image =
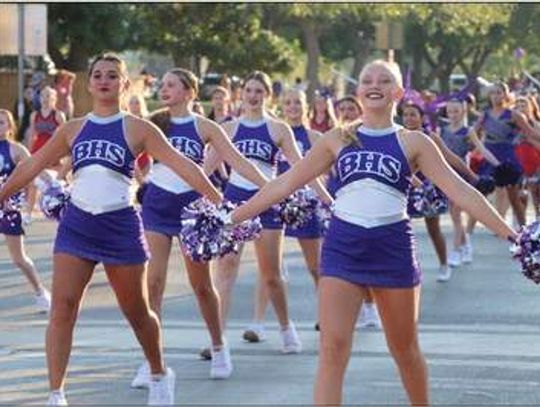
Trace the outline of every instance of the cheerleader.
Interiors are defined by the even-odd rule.
[[[324,133],[335,127],[337,124],[337,120],[335,116],[334,108],[330,97],[325,96],[318,91],[316,91],[314,97],[312,105],[308,114],[309,122],[309,126],[312,130]]]
[[[24,244],[24,230],[22,226],[22,216],[20,211],[9,211],[9,208],[5,208],[8,212],[10,219],[6,218],[0,219],[0,233],[4,235],[7,248],[10,256],[13,262],[24,274],[33,289],[35,296],[35,304],[39,313],[47,313],[50,308],[50,293],[43,285],[40,280],[33,261],[29,258],[25,251]],[[15,122],[10,111],[2,109],[0,109],[0,178],[8,177],[19,163],[30,156],[28,150],[21,144],[14,141],[16,130]]]
[[[291,89],[284,92],[282,100],[282,108],[286,122],[290,125],[293,131],[298,148],[303,156],[320,137],[321,134],[306,127],[307,119],[306,115],[307,107],[306,95],[302,90]],[[302,251],[307,268],[316,287],[319,274],[320,253],[323,229],[322,220],[315,212],[305,225],[295,229],[290,227],[286,227],[285,236],[297,238]],[[268,300],[265,290],[259,275],[257,282],[255,298],[255,311],[254,320],[250,327],[244,332],[243,339],[249,342],[258,342],[264,339],[264,321]],[[291,167],[286,160],[281,157],[278,161],[277,174],[282,174]],[[287,272],[283,265],[283,275],[285,280]]]
[[[446,245],[446,241],[440,227],[440,214],[446,212],[446,205],[441,206],[438,213],[426,214],[418,212],[414,207],[412,200],[412,195],[409,196],[408,212],[411,217],[424,218],[427,230],[436,252],[439,262],[439,269],[437,277],[437,281],[442,282],[448,281],[451,277],[451,269],[448,267]],[[401,107],[403,125],[407,130],[414,131],[423,131],[424,111],[417,105],[406,101]],[[444,158],[459,172],[474,182],[479,178],[471,171],[463,161],[448,149],[440,137],[435,133],[431,133],[430,136],[435,143],[440,148]],[[414,186],[418,186],[424,183],[428,186],[429,182],[422,174],[418,174],[413,178]],[[445,201],[446,197],[439,192],[441,201]]]
[[[364,112],[361,126],[352,126],[345,131],[338,129],[329,132],[290,170],[268,184],[252,199],[232,213],[230,221],[236,223],[256,215],[309,181],[335,167],[338,175],[335,211],[322,247],[321,272],[319,283],[319,319],[321,326],[320,354],[314,393],[315,405],[337,405],[341,403],[344,374],[350,356],[355,322],[368,287],[372,288],[381,315],[388,347],[398,367],[403,385],[412,405],[429,405],[427,365],[418,343],[417,327],[421,275],[416,256],[415,241],[406,211],[408,191],[412,174],[419,169],[461,207],[475,216],[502,238],[515,238],[515,233],[489,204],[483,196],[465,182],[450,168],[433,141],[420,131],[409,131],[399,127],[392,120],[396,102],[403,96],[401,74],[397,65],[382,61],[375,61],[365,66],[360,75],[358,93]]]
[[[224,129],[231,137],[235,145],[244,156],[257,165],[268,178],[274,178],[277,155],[280,150],[289,163],[293,164],[300,159],[301,155],[295,142],[293,133],[287,124],[270,116],[266,112],[266,102],[271,95],[271,83],[269,78],[264,72],[256,71],[246,77],[242,89],[242,103],[244,107],[242,116],[237,120],[223,124]],[[282,341],[282,352],[287,353],[297,353],[301,351],[301,343],[294,325],[289,318],[285,288],[281,273],[283,226],[275,209],[270,209],[261,214],[262,231],[260,236],[255,242],[255,248],[259,270],[266,290],[274,308],[279,322]],[[242,251],[242,247],[238,254],[230,254],[218,260],[216,284],[222,301],[222,319],[224,323],[229,310],[233,285],[237,277]],[[225,198],[235,202],[247,200],[257,192],[258,186],[241,176],[237,171],[233,171],[224,193]],[[315,181],[312,185],[325,202],[332,202],[331,198],[319,182]]]
[[[267,180],[257,167],[242,156],[219,125],[204,117],[193,112],[191,106],[198,93],[198,78],[190,71],[175,67],[164,75],[160,92],[160,100],[166,108],[153,114],[151,120],[161,128],[174,148],[201,167],[204,160],[206,146],[210,145],[234,169],[260,187],[265,184]],[[148,268],[149,301],[154,312],[161,318],[161,310],[169,260],[173,238],[181,234],[181,210],[202,196],[184,178],[179,176],[163,163],[156,162],[150,174],[148,186],[142,200],[142,218],[151,255]],[[219,300],[211,279],[209,263],[191,258],[185,253],[183,257],[189,279],[210,334],[212,343],[211,349],[212,359],[210,378],[223,379],[230,376],[233,369],[229,349],[221,330]],[[150,381],[150,367],[148,363],[143,363],[132,383],[132,387],[147,387]]]
[[[446,110],[449,122],[449,124],[443,127],[438,129],[438,133],[444,142],[446,146],[464,162],[467,162],[468,153],[475,147],[488,162],[495,166],[500,164],[497,160],[478,138],[474,132],[470,132],[466,124],[466,111],[464,102],[458,99],[452,99],[446,103]],[[473,257],[472,246],[466,238],[465,230],[462,222],[461,209],[450,201],[449,210],[453,225],[454,234],[453,243],[453,250],[449,253],[448,260],[448,264],[452,267],[457,267],[464,263],[471,263]]]
[[[123,312],[129,322],[149,361],[152,378],[150,382],[148,404],[153,405],[174,405],[175,373],[163,363],[160,322],[148,303],[145,265],[149,254],[140,216],[131,204],[130,189],[132,182],[135,157],[145,150],[217,204],[221,202],[221,196],[198,166],[175,150],[156,126],[121,110],[121,99],[129,87],[126,63],[114,54],[104,54],[95,58],[89,69],[88,89],[92,98],[93,110],[86,117],[75,119],[58,128],[51,140],[31,158],[18,165],[0,192],[0,203],[27,184],[48,165],[67,155],[71,155],[74,177],[71,192],[71,199],[60,222],[54,246],[53,266],[52,303],[46,338],[46,349],[51,393],[47,405],[67,405],[64,390],[66,371],[72,345],[73,331],[82,300],[97,263],[103,263],[108,278]]]

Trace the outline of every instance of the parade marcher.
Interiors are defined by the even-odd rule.
[[[312,130],[324,133],[335,127],[337,125],[337,121],[331,99],[323,95],[318,91],[316,91],[313,99],[312,106],[308,114],[309,126]]]
[[[291,126],[299,149],[303,157],[319,138],[321,134],[306,127],[307,119],[307,104],[305,92],[294,89],[284,90],[282,98],[282,108],[286,122]],[[318,281],[320,264],[320,254],[323,232],[323,225],[319,214],[314,212],[305,225],[295,228],[285,227],[285,236],[296,238],[301,248],[307,268],[316,287]],[[264,320],[268,301],[268,297],[259,274],[257,281],[255,300],[254,321],[244,333],[243,338],[249,342],[258,342],[264,339]],[[280,175],[291,167],[286,160],[280,157],[276,174]],[[282,273],[288,273],[284,269]]]
[[[381,60],[367,64],[360,74],[358,92],[363,109],[362,124],[330,131],[290,170],[268,184],[245,204],[233,211],[230,218],[232,224],[254,216],[285,197],[301,186],[335,166],[338,174],[335,212],[323,244],[319,288],[319,317],[321,328],[320,354],[314,393],[314,404],[319,405],[337,405],[341,403],[344,374],[350,357],[355,321],[368,287],[372,289],[381,315],[388,347],[397,365],[404,388],[412,405],[429,405],[429,398],[427,366],[419,346],[417,331],[421,275],[416,257],[415,241],[406,211],[411,175],[419,170],[443,190],[446,195],[504,239],[515,238],[515,233],[489,204],[482,195],[460,178],[448,165],[433,141],[420,131],[408,131],[394,124],[393,117],[396,102],[402,97],[403,91],[401,76],[398,66]]]
[[[420,217],[424,219],[428,233],[433,244],[439,261],[439,269],[436,281],[443,282],[449,281],[452,272],[448,265],[447,257],[446,240],[441,230],[440,221],[440,215],[447,211],[444,205],[438,213],[426,214],[417,212],[414,207],[411,194],[409,197],[408,212],[411,217]],[[423,125],[424,121],[424,113],[420,106],[406,101],[401,107],[402,117],[402,121],[405,129],[412,131],[424,131]],[[477,177],[467,166],[463,161],[450,150],[436,133],[429,133],[429,135],[442,152],[443,156],[458,172],[462,174],[469,180],[476,181]],[[425,178],[424,174],[420,173],[415,176],[413,181],[427,186],[431,184],[430,180]],[[442,201],[447,199],[438,189]]]
[[[24,246],[24,230],[22,226],[22,216],[20,210],[12,210],[10,213],[11,220],[5,219],[0,219],[0,233],[4,235],[6,244],[10,257],[15,265],[21,270],[31,285],[35,295],[35,304],[39,312],[48,312],[50,308],[50,293],[43,285],[40,280],[37,271],[33,262],[26,253]],[[0,177],[5,177],[9,176],[20,162],[30,156],[28,150],[21,144],[14,141],[16,130],[16,126],[12,114],[8,110],[0,109]]]
[[[268,75],[259,71],[255,71],[245,78],[242,90],[242,103],[244,108],[242,116],[237,120],[223,124],[224,129],[231,137],[234,144],[243,155],[258,166],[268,178],[274,178],[278,151],[282,153],[291,165],[300,159],[301,155],[296,145],[292,131],[288,125],[266,113],[266,102],[271,94],[271,83]],[[275,209],[270,209],[261,214],[262,231],[259,238],[254,242],[258,265],[258,270],[278,318],[284,353],[297,353],[301,351],[301,343],[294,325],[289,318],[285,286],[281,276],[283,226]],[[225,324],[230,306],[233,286],[237,277],[243,247],[237,254],[229,254],[218,260],[216,283],[222,302],[222,320]],[[224,193],[225,198],[235,202],[247,200],[257,192],[258,186],[247,180],[235,171],[233,171]],[[316,181],[312,185],[326,203],[332,200],[320,182]]]
[[[212,146],[215,152],[238,172],[260,187],[268,181],[257,167],[242,156],[219,125],[192,111],[192,104],[198,93],[198,79],[191,71],[176,67],[164,75],[159,95],[165,109],[152,113],[151,120],[161,128],[173,146],[197,165],[202,166],[207,145]],[[153,311],[162,318],[162,303],[170,254],[174,237],[180,235],[182,227],[181,216],[182,209],[202,196],[193,187],[164,164],[156,161],[149,176],[147,189],[142,200],[142,217],[151,256],[148,267],[149,300]],[[221,328],[219,300],[212,281],[209,262],[193,259],[184,252],[183,258],[189,279],[210,334],[212,344],[211,349],[212,361],[210,377],[216,379],[224,379],[231,375],[233,368],[229,349]],[[132,387],[147,387],[150,380],[150,365],[145,362],[140,367],[132,383]]]
[[[491,163],[496,166],[501,163],[489,152],[474,132],[470,132],[469,126],[466,126],[466,108],[464,102],[458,99],[451,99],[446,104],[446,108],[449,124],[443,127],[438,129],[438,133],[444,142],[446,146],[466,164],[468,154],[474,147]],[[472,244],[467,240],[461,214],[461,209],[450,200],[450,205],[449,210],[453,225],[454,232],[453,245],[453,249],[448,256],[448,264],[452,267],[457,267],[464,263],[470,263],[473,259]]]
[[[516,154],[524,173],[524,185],[527,189],[531,197],[535,215],[535,219],[539,219],[540,207],[540,143],[533,139],[529,141],[524,137],[520,135],[519,140],[515,147]],[[517,96],[515,104],[516,110],[524,114],[531,127],[540,130],[540,114],[537,103],[534,97],[530,96]]]
[[[65,116],[63,112],[57,109],[57,91],[46,85],[41,91],[40,96],[40,109],[32,113],[30,119],[30,129],[29,131],[31,136],[30,147],[31,154],[34,154],[42,148],[53,136],[54,132],[61,124],[65,122]],[[37,196],[37,190],[35,186],[31,184],[28,188],[28,203],[30,216],[34,208]],[[53,163],[51,169],[60,170],[60,163]]]
[[[175,374],[163,362],[160,321],[148,304],[145,263],[149,256],[140,217],[131,202],[130,189],[132,182],[135,157],[144,150],[169,167],[213,202],[219,204],[222,198],[198,166],[175,150],[156,126],[121,110],[121,100],[129,86],[126,63],[114,54],[101,54],[94,59],[89,68],[88,90],[92,98],[93,110],[87,116],[72,120],[58,128],[49,142],[33,156],[18,165],[0,191],[0,203],[26,185],[46,167],[67,155],[71,155],[74,179],[71,189],[71,199],[59,224],[54,246],[51,314],[47,331],[46,345],[50,390],[48,405],[67,405],[64,390],[66,371],[72,345],[73,331],[83,295],[98,263],[103,263],[108,278],[123,312],[130,323],[150,363],[152,376],[149,389],[149,405],[173,405]]]

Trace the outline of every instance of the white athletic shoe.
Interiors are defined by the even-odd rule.
[[[47,407],[64,406],[68,406],[64,391],[60,390],[56,390],[58,391],[52,391],[49,396],[48,400],[46,404]]]
[[[472,247],[470,244],[466,244],[460,247],[462,260],[464,264],[468,264],[472,263],[473,259],[473,252]]]
[[[364,302],[361,309],[360,316],[358,324],[358,327],[362,328],[366,328],[370,327],[380,329],[382,325],[378,311],[375,303],[368,303]]]
[[[247,342],[254,343],[263,342],[265,339],[265,329],[263,324],[257,323],[253,323],[244,331],[243,335],[243,339]]]
[[[462,262],[461,251],[459,250],[453,250],[449,253],[448,258],[448,265],[451,267],[457,267],[461,266]]]
[[[51,304],[51,299],[49,291],[47,289],[43,288],[43,289],[40,293],[35,295],[35,305],[39,313],[43,314],[48,313],[49,313]]]
[[[159,378],[160,379],[151,378],[149,386],[149,392],[148,405],[153,406],[167,406],[174,405],[175,387],[175,382],[176,376],[174,372],[171,368],[166,368],[166,374]]]
[[[216,352],[212,347],[212,356],[210,374],[211,379],[225,379],[231,376],[233,370],[233,366],[230,353],[230,350],[227,343],[224,342],[220,350]]]
[[[452,272],[451,268],[445,265],[441,266],[440,265],[439,271],[437,277],[437,281],[440,282],[446,282],[450,280]]]
[[[130,386],[133,388],[149,388],[151,377],[150,365],[149,365],[148,361],[144,361],[139,367],[137,371],[136,375],[132,381]]]
[[[280,332],[283,341],[282,352],[285,354],[294,354],[302,352],[302,344],[299,338],[295,327],[292,321],[290,321],[286,330],[281,329]]]

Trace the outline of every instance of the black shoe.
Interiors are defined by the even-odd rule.
[[[314,327],[314,328],[316,331],[320,331],[320,327],[319,322],[317,322]]]
[[[212,356],[210,348],[204,348],[200,351],[199,355],[202,360],[204,360],[208,361],[212,360]]]

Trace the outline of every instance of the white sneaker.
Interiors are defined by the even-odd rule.
[[[212,347],[212,356],[210,374],[211,379],[225,379],[231,376],[233,370],[233,366],[230,353],[230,350],[226,342],[224,342],[220,350],[216,352]]]
[[[58,391],[52,391],[49,396],[48,400],[46,404],[47,407],[60,406],[68,406],[64,391],[60,390],[56,390]]]
[[[252,323],[246,330],[243,334],[243,339],[247,342],[254,343],[263,342],[265,339],[265,332],[264,325],[259,323]]]
[[[291,354],[300,353],[302,350],[302,345],[295,327],[292,321],[290,321],[286,330],[281,329],[280,331],[282,338],[283,343],[282,352],[286,354]]]
[[[171,368],[166,368],[166,374],[158,379],[151,378],[149,385],[149,392],[148,405],[153,406],[163,406],[174,405],[175,387],[175,382],[176,376],[174,372]]]
[[[360,315],[360,319],[358,325],[361,328],[366,328],[371,327],[379,329],[383,326],[382,325],[377,308],[375,303],[368,303],[364,302],[361,309]]]
[[[462,260],[464,264],[468,264],[472,263],[473,259],[473,254],[472,247],[469,245],[464,245],[460,248]]]
[[[144,361],[139,367],[137,371],[136,375],[132,381],[130,386],[133,388],[149,388],[151,377],[150,365],[149,365],[148,361]]]
[[[448,258],[448,265],[451,267],[457,267],[461,266],[462,263],[461,252],[460,250],[453,250],[449,253]]]
[[[35,305],[39,313],[43,314],[48,313],[49,313],[51,304],[51,299],[49,291],[44,288],[40,293],[35,295]]]
[[[451,268],[445,265],[441,266],[440,265],[439,271],[437,277],[437,281],[440,282],[446,282],[450,280],[452,272]]]

